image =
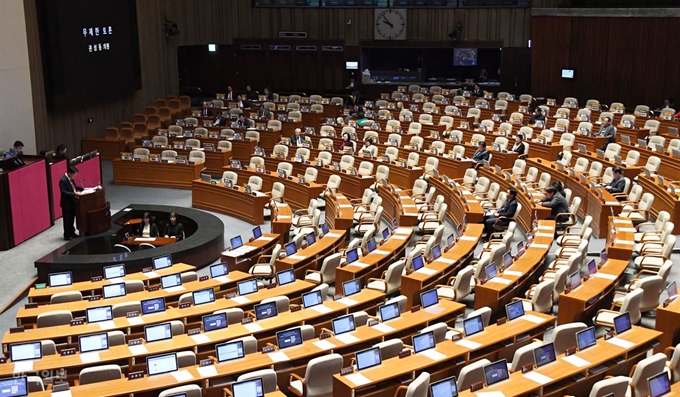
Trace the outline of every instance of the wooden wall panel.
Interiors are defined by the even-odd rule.
[[[666,96],[677,95],[680,67],[669,49],[676,48],[680,43],[680,38],[675,34],[676,18],[644,17],[631,18],[617,17],[532,17],[532,91],[537,96],[555,96],[560,100],[566,96],[573,96],[583,102],[589,99],[597,99],[606,104],[621,102],[628,107],[644,104],[657,108]],[[561,79],[560,72],[562,68],[576,68],[576,78],[572,80]]]

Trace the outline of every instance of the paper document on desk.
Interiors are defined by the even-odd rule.
[[[438,273],[438,271],[434,269],[426,268],[428,267],[424,267],[417,270],[416,273],[419,273],[427,275],[432,275]]]
[[[447,258],[439,258],[434,261],[434,262],[438,262],[448,264],[446,265],[451,265],[457,262],[456,261],[456,260],[451,259]]]
[[[226,276],[220,276],[213,278],[216,280],[220,283],[223,284],[228,283],[232,281],[233,280]]]
[[[150,278],[158,278],[159,276],[159,274],[155,272],[151,271],[153,272],[149,272],[143,273],[145,277]]]
[[[278,351],[277,352],[269,353],[268,355],[272,361],[273,362],[279,362],[290,361],[289,357],[284,353],[286,352]]]
[[[116,328],[115,322],[113,320],[109,320],[107,321],[103,321],[98,323],[101,330],[106,330]]]
[[[93,188],[87,188],[80,192],[81,195],[86,195],[91,194],[100,189],[96,187]]]
[[[20,361],[15,363],[14,366],[14,373],[21,373],[33,371],[34,364],[34,360],[28,360],[26,361]]]
[[[402,207],[405,208],[414,208],[417,206],[414,204],[403,204]]]
[[[459,240],[464,241],[475,241],[475,243],[478,239],[474,237],[470,236],[468,236],[462,235]]]
[[[518,271],[508,270],[506,270],[502,273],[505,275],[515,277],[521,277],[523,273]]]
[[[501,277],[496,277],[487,281],[493,283],[498,283],[506,285],[508,285],[513,282],[512,281],[512,280],[505,279]]]
[[[279,215],[275,218],[278,220],[282,220],[291,219],[291,215]]]
[[[579,368],[584,367],[591,365],[592,364],[588,361],[579,357],[574,355],[569,355],[571,356],[566,356],[562,358],[565,361]]]
[[[478,392],[474,394],[478,397],[505,397],[505,396],[502,392],[498,391],[493,391],[491,392]]]
[[[638,231],[634,228],[619,228],[618,231],[622,232],[626,232],[635,233]]]
[[[524,377],[537,383],[541,385],[544,385],[553,381],[553,379],[547,376],[541,374],[535,371],[532,371],[527,373],[523,374]]]
[[[337,301],[338,302],[346,306],[354,306],[358,304],[358,302],[350,298],[342,298]]]
[[[609,274],[598,272],[594,274],[594,277],[607,279],[610,280],[616,280],[618,276]]]
[[[535,234],[536,237],[554,237],[554,234],[548,233],[539,233],[541,232]]]
[[[333,238],[338,238],[342,236],[342,234],[334,233],[329,233],[324,236],[324,237]]]
[[[623,348],[628,349],[632,348],[632,347],[636,345],[632,342],[622,339],[618,337],[612,337],[605,342],[607,342]]]
[[[400,227],[394,230],[395,235],[396,234],[411,234],[413,229],[409,228]]]
[[[530,248],[547,249],[550,247],[546,244],[540,244],[532,243],[530,246]]]
[[[151,237],[145,238],[147,237],[137,237],[133,240],[136,242],[152,242],[156,240],[156,238]]]
[[[322,350],[331,350],[337,346],[326,340],[320,340],[312,343],[315,346]]]
[[[394,331],[394,328],[384,323],[380,323],[372,327],[372,328],[377,330],[380,332],[385,333],[389,333]]]
[[[53,392],[49,395],[52,397],[72,397],[72,393],[71,390],[63,390],[65,391]]]
[[[554,227],[543,225],[539,225],[538,228],[538,230],[552,230],[553,228]]]
[[[338,204],[338,207],[341,208],[352,208],[354,207],[350,204]]]
[[[132,346],[128,346],[128,348],[133,356],[143,355],[148,353],[148,351],[145,345],[136,345]]]
[[[352,344],[358,342],[360,339],[356,337],[350,333],[343,333],[345,334],[336,335],[335,338],[344,344]]]
[[[262,331],[263,329],[263,327],[256,323],[249,323],[244,325],[244,327],[250,332],[252,333]]]
[[[201,376],[201,377],[206,378],[213,377],[218,375],[218,373],[215,366],[214,365],[210,365],[208,366],[199,367],[198,366],[197,371]]]
[[[461,339],[455,342],[458,346],[464,347],[473,350],[475,350],[482,346],[480,343],[475,342],[468,339]]]
[[[165,289],[166,292],[170,294],[170,293],[174,293],[186,290],[186,288],[185,287],[180,285],[181,286],[176,286]]]
[[[362,374],[357,372],[358,373],[349,374],[344,377],[356,386],[361,386],[367,384],[368,384],[372,381]]]
[[[361,262],[357,261],[350,264],[349,266],[354,266],[362,269],[367,267],[371,265]]]
[[[293,260],[302,260],[306,259],[306,256],[302,255],[293,255],[286,257],[289,258]]]
[[[238,296],[231,298],[231,300],[238,304],[245,304],[251,302],[250,299],[244,296]]]
[[[425,312],[436,315],[442,313],[445,309],[445,308],[437,304],[437,305],[430,306],[422,310]]]
[[[85,364],[100,362],[100,357],[99,352],[89,352],[85,353],[81,353],[80,356],[81,362]]]
[[[267,236],[262,236],[257,239],[257,240],[268,241],[274,240],[276,238]]]
[[[187,370],[180,370],[171,373],[174,378],[179,382],[183,382],[189,380],[194,379],[194,376]]]
[[[534,323],[539,324],[544,322],[546,321],[542,318],[531,314],[526,314],[520,317],[520,319]]]
[[[392,252],[380,250],[375,250],[370,253],[382,256],[388,255]]]
[[[614,239],[614,244],[627,245],[635,245],[635,241],[627,240],[616,239],[615,241]]]
[[[201,334],[191,335],[192,340],[193,339],[196,344],[207,344],[212,342],[211,338],[206,334],[202,333]]]
[[[133,326],[140,325],[145,323],[144,319],[141,317],[129,317],[131,318],[127,318],[128,323]]]
[[[410,237],[407,235],[400,235],[396,234],[391,237],[393,239],[405,240]]]
[[[312,307],[311,310],[313,310],[319,313],[324,314],[334,311],[332,309],[322,304],[319,304]]]
[[[445,359],[448,357],[444,354],[439,352],[434,349],[429,349],[416,354],[421,355],[427,357],[434,361],[440,361]]]
[[[115,284],[124,282],[124,279],[122,278],[114,278],[106,280],[111,284]]]
[[[627,223],[632,222],[628,219],[614,219],[614,223],[620,223],[618,224]]]

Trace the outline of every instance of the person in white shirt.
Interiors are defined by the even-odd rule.
[[[365,139],[365,143],[362,148],[361,148],[359,153],[362,155],[369,152],[371,157],[376,157],[377,151],[377,147],[373,145],[373,139],[369,137]]]

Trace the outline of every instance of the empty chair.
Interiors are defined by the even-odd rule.
[[[318,397],[332,397],[333,393],[333,375],[340,373],[343,363],[343,359],[341,355],[334,353],[312,359],[307,364],[304,379],[293,372],[290,376],[288,390],[297,396]]]
[[[68,291],[66,292],[62,292],[53,294],[50,299],[50,304],[55,304],[60,303],[71,302],[82,301],[83,297],[81,291]]]
[[[222,180],[223,182],[227,180],[231,181],[232,186],[237,186],[238,176],[239,175],[235,172],[231,171],[225,171],[222,176]]]
[[[543,342],[539,341],[535,341],[517,349],[514,353],[512,361],[509,364],[509,372],[515,372],[520,371],[522,367],[528,364],[533,364],[534,362],[533,350],[539,347],[543,346]]]
[[[624,205],[624,206],[619,216],[631,218],[634,223],[638,223],[647,221],[649,217],[650,213],[654,200],[654,195],[649,192],[645,192],[642,196],[639,202],[635,205]]]
[[[280,156],[285,158],[288,157],[288,153],[289,151],[288,146],[280,144],[276,144],[278,145],[274,145],[273,150],[274,155]]]
[[[280,244],[276,244],[276,245],[272,251],[271,255],[262,255],[258,258],[258,262],[250,268],[248,272],[255,277],[269,279],[273,278],[276,272],[276,267],[275,265],[280,253],[282,248]]]
[[[387,296],[395,292],[400,288],[402,271],[405,265],[405,260],[402,259],[391,264],[386,271],[383,272],[382,278],[368,278],[366,288],[378,290],[384,292]]]
[[[224,313],[227,315],[227,324],[234,324],[241,323],[242,319],[244,318],[244,314],[243,309],[239,308],[231,308],[227,309],[223,309],[212,312],[215,314]],[[251,337],[249,337],[239,339],[244,341],[244,349],[246,354],[256,351],[256,341],[254,341],[255,346],[250,351],[246,339]]]
[[[177,153],[175,150],[163,150],[161,153],[161,160],[165,162],[174,162],[176,161]]]
[[[631,371],[631,375],[628,379],[631,392],[629,396],[636,397],[650,396],[650,392],[647,379],[666,370],[665,366],[666,360],[665,354],[661,353],[657,353],[652,356],[645,358],[638,362]]]
[[[83,385],[119,379],[122,377],[122,372],[120,366],[115,364],[111,364],[105,365],[91,367],[83,369],[79,375],[79,384]]]
[[[422,137],[418,136],[412,136],[409,142],[409,146],[412,147],[416,147],[418,151],[419,150],[422,148],[423,144],[424,141]]]
[[[428,397],[428,387],[430,383],[430,374],[427,372],[421,372],[419,376],[412,381],[408,386],[402,385],[398,386],[394,393],[396,397],[401,391],[405,391],[405,397]]]
[[[239,376],[236,382],[241,382],[249,380],[261,378],[262,379],[263,391],[265,393],[272,393],[277,391],[277,373],[273,369],[267,368],[269,369],[263,369],[247,373]]]
[[[552,312],[554,280],[547,279],[547,280],[540,282],[536,287],[531,300],[515,298],[512,300],[523,300],[524,311],[534,311],[543,313]]]
[[[142,161],[148,161],[150,152],[149,149],[143,148],[135,148],[133,152],[133,158],[137,159],[137,158],[141,160]]]
[[[202,391],[201,386],[194,384],[187,384],[189,385],[184,385],[165,390],[159,394],[159,397],[171,397],[175,396],[198,397],[202,397]]]
[[[470,294],[472,290],[472,280],[475,268],[471,266],[467,266],[459,271],[457,275],[449,279],[446,285],[438,285],[435,287],[437,290],[437,295],[441,298],[445,298],[460,302],[462,300]]]
[[[288,297],[286,296],[274,296],[276,297],[272,297],[264,299],[259,303],[267,303],[274,302],[276,305],[278,314],[279,313],[286,312],[290,310],[290,301]]]
[[[589,397],[593,397],[620,396],[625,396],[628,389],[629,383],[629,378],[624,376],[617,376],[613,377],[608,377],[595,383],[592,388]]]
[[[613,319],[618,315],[625,312],[629,312],[631,323],[635,324],[639,322],[641,318],[640,303],[641,303],[644,292],[641,288],[636,288],[626,294],[621,303],[618,311],[602,309],[598,311],[593,319],[593,322],[598,325],[606,327],[613,327]],[[617,306],[612,305],[613,308]]]
[[[285,162],[280,162],[277,166],[277,173],[283,171],[285,174],[285,176],[291,176],[293,173],[293,166],[291,163]]]
[[[37,328],[56,326],[61,325],[68,325],[73,319],[71,311],[67,310],[56,310],[48,312],[39,314],[37,318]]]
[[[252,191],[261,191],[263,182],[262,183],[262,178],[261,178],[257,176],[251,176],[248,181],[248,185],[251,187]]]
[[[575,345],[576,337],[576,333],[587,328],[587,325],[581,322],[575,322],[573,323],[569,323],[556,326],[553,331],[550,337],[545,337],[544,340],[546,343],[553,342],[555,350],[557,355],[564,353],[567,349],[572,347]]]
[[[304,279],[313,283],[318,284],[325,283],[330,284],[334,283],[335,279],[336,269],[340,264],[342,257],[342,253],[336,253],[325,257],[322,263],[320,270],[307,269]]]
[[[484,374],[483,367],[491,363],[488,359],[481,359],[469,364],[461,369],[459,375],[457,379],[457,389],[463,391],[461,390],[469,389],[471,385],[482,382],[485,382],[485,378]]]
[[[112,306],[112,311],[113,317],[125,317],[129,313],[135,312],[140,313],[142,312],[141,304],[140,301],[130,301],[116,304]]]

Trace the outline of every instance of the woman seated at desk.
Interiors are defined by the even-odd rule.
[[[155,223],[153,223],[148,212],[145,212],[143,218],[142,223],[141,223],[138,231],[138,235],[142,237],[158,237],[159,233],[158,234],[158,229]]]
[[[184,238],[183,225],[177,221],[177,216],[176,212],[171,212],[170,215],[169,222],[166,226],[164,236],[174,238],[178,241]]]
[[[362,156],[365,154],[370,154],[370,157],[376,157],[377,155],[377,147],[373,145],[373,139],[369,137],[365,139],[365,143],[362,147],[359,152]]]
[[[515,137],[515,142],[511,150],[511,151],[516,153],[521,156],[522,155],[524,155],[525,147],[523,140],[524,139],[524,135],[520,133],[518,133]]]
[[[339,148],[339,149],[342,153],[346,147],[350,149],[353,153],[354,151],[354,144],[350,137],[348,133],[343,133],[342,136],[342,142]]]

